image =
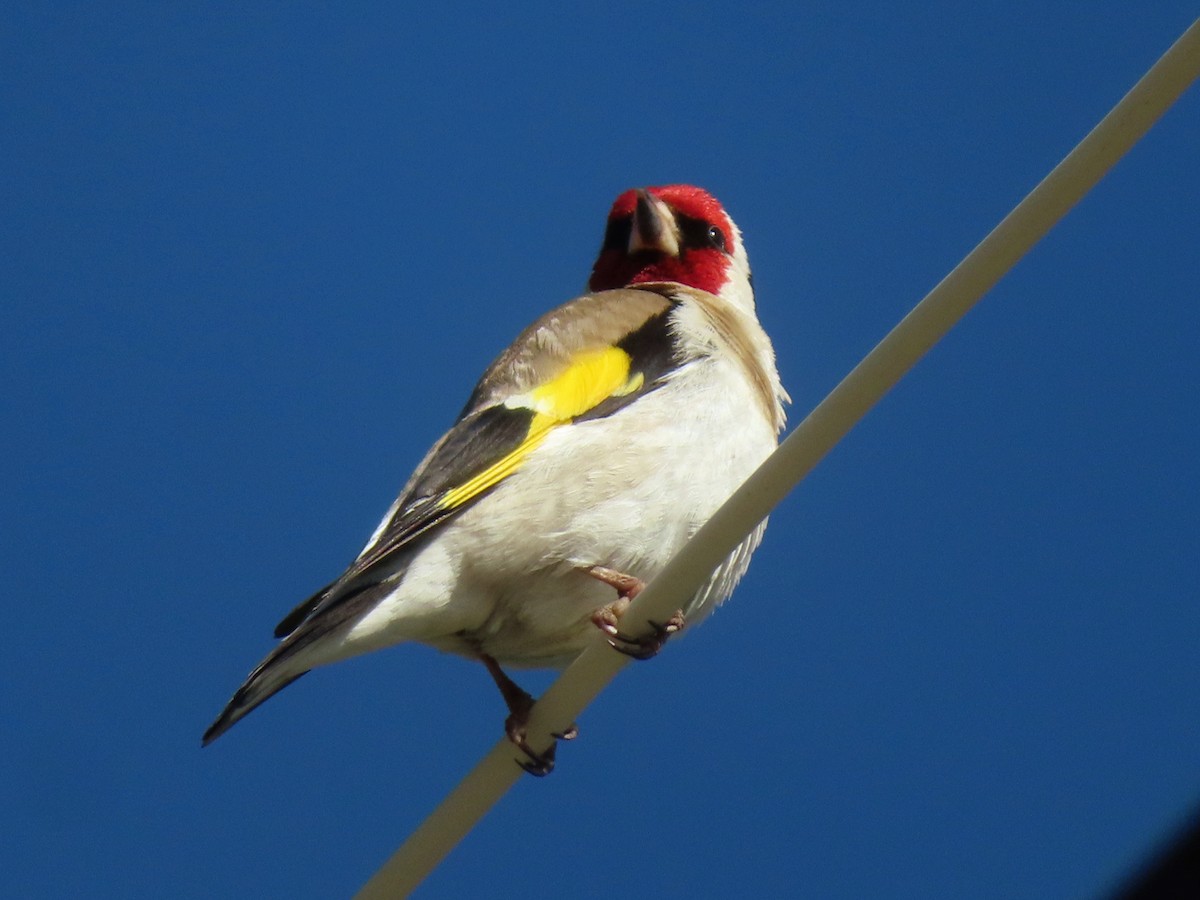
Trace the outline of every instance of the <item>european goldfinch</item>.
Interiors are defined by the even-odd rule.
[[[651,656],[670,633],[701,618],[731,593],[761,538],[765,524],[745,540],[680,612],[646,639],[626,636],[617,629],[620,614],[636,594],[776,446],[787,397],[777,374],[771,342],[756,318],[751,275],[740,232],[716,199],[697,186],[671,185],[626,191],[615,200],[585,294],[547,313],[527,328],[485,371],[455,424],[428,452],[357,558],[341,576],[295,608],[274,630],[281,643],[255,668],[202,738],[207,745],[262,702],[311,669],[400,642],[417,641],[485,663],[509,706],[506,733],[529,758],[524,767],[538,775],[550,771],[554,753],[535,754],[525,743],[525,723],[533,700],[502,671],[501,666],[563,667],[577,657],[599,626],[616,648],[639,657]]]

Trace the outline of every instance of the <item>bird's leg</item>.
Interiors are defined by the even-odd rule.
[[[686,625],[682,610],[678,610],[663,623],[647,622],[653,630],[648,636],[636,637],[621,633],[618,623],[632,601],[645,588],[645,583],[636,577],[600,566],[593,566],[586,570],[588,575],[616,589],[619,595],[617,600],[596,610],[592,615],[592,622],[605,633],[611,646],[618,651],[639,660],[650,659],[658,653],[671,635],[681,630]]]
[[[557,739],[570,740],[577,736],[578,728],[573,724],[562,732],[552,734],[556,740],[546,751],[539,753],[528,744],[526,731],[530,712],[534,703],[534,698],[511,679],[491,656],[481,653],[480,658],[500,691],[510,712],[505,722],[505,731],[509,740],[530,759],[517,762],[526,772],[539,777],[547,775],[553,770]]]

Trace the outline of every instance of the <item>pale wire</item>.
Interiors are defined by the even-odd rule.
[[[636,633],[646,620],[663,620],[686,602],[733,549],[917,361],[1102,178],[1200,74],[1200,23],[1198,19],[1074,150],[844,378],[635,600],[623,617],[623,626]],[[503,738],[363,887],[358,900],[402,897],[410,893],[518,779],[527,777],[514,762],[521,754]],[[595,640],[534,705],[529,725],[529,741],[538,750],[550,746],[550,733],[567,728],[629,660],[612,650],[598,631]]]

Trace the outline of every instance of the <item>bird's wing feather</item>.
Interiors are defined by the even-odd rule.
[[[341,577],[295,608],[276,628],[275,635],[283,638],[358,592],[364,585],[378,583],[402,571],[414,543],[477,501],[515,472],[555,428],[578,421],[611,415],[660,385],[668,373],[683,362],[676,355],[669,314],[673,302],[666,293],[645,290],[615,290],[586,295],[546,314],[526,330],[486,371],[457,422],[426,456],[371,541]]]

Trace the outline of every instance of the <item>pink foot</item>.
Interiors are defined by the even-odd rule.
[[[618,622],[633,600],[646,585],[638,578],[603,567],[596,566],[587,570],[587,574],[616,589],[619,593],[619,598],[612,603],[598,609],[592,615],[592,622],[608,636],[610,646],[622,653],[638,660],[650,659],[658,653],[671,635],[681,630],[686,625],[682,610],[677,610],[665,623],[648,622],[652,629],[651,634],[639,638],[621,633]]]
[[[508,739],[529,759],[516,761],[518,765],[528,773],[540,777],[549,774],[554,768],[557,740],[571,740],[577,736],[579,729],[572,723],[564,732],[552,734],[556,741],[544,752],[535,751],[527,741],[527,730],[529,715],[534,703],[534,698],[508,677],[493,658],[482,653],[479,657],[492,676],[503,697],[510,712],[505,721],[505,732]]]

